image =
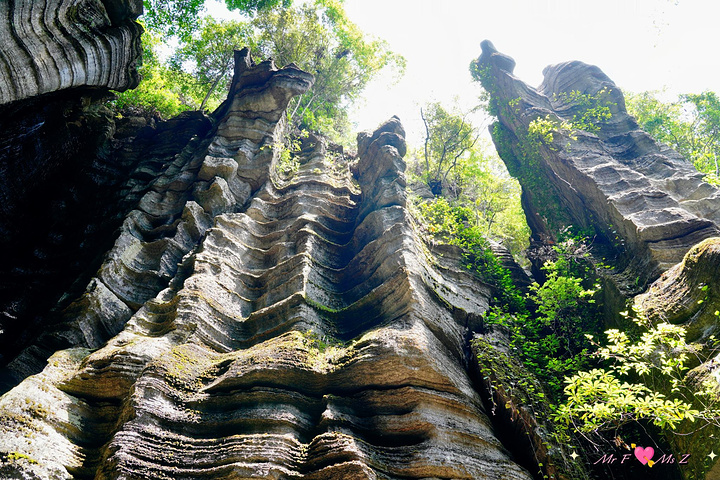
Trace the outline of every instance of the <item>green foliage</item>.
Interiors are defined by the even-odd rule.
[[[480,67],[478,60],[473,60],[470,64],[469,68],[472,79],[481,84],[482,90],[479,99],[479,107],[486,111],[489,116],[494,118],[498,118],[503,110],[508,107],[500,104],[496,94],[497,88],[494,83],[494,79],[492,75],[492,68],[489,66]]]
[[[582,287],[582,279],[571,276],[561,275],[561,263],[547,261],[543,268],[547,273],[547,280],[541,285],[535,282],[530,287],[531,293],[530,297],[537,305],[538,319],[542,325],[549,327],[555,331],[567,330],[568,326],[562,324],[573,320],[573,317],[579,313],[577,310],[583,298],[594,294],[596,290],[587,290]],[[591,298],[588,303],[595,303]]]
[[[8,462],[11,463],[24,461],[30,464],[38,464],[38,461],[34,459],[28,455],[24,453],[16,451],[11,451],[9,452],[0,452],[0,464]]]
[[[560,144],[561,139],[575,140],[577,132],[582,130],[596,133],[611,117],[611,108],[614,104],[610,100],[610,90],[603,89],[595,94],[583,94],[577,91],[573,91],[556,96],[556,101],[565,103],[563,118],[551,113],[533,118],[528,122],[527,130],[520,126],[514,132],[504,126],[503,122],[513,123],[521,113],[524,101],[520,97],[501,102],[491,91],[488,98],[488,105],[494,114],[504,119],[502,122],[495,122],[492,133],[494,141],[500,154],[508,167],[510,174],[521,182],[525,192],[537,208],[537,216],[532,220],[544,223],[548,230],[558,233],[574,221],[565,210],[556,207],[563,203],[552,182],[548,181],[543,155],[551,151],[570,148],[569,140],[565,146]],[[484,88],[494,89],[494,86],[485,69],[476,71],[476,78],[480,79]]]
[[[646,331],[633,342],[626,333],[615,329],[606,331],[608,345],[598,349],[597,356],[609,362],[607,367],[581,372],[565,379],[567,400],[558,411],[558,418],[584,432],[613,429],[627,423],[647,420],[664,430],[674,430],[684,419],[693,423],[698,416],[709,422],[717,422],[718,415],[716,387],[706,381],[700,389],[689,384],[686,374],[688,363],[699,350],[699,346],[685,343],[685,327],[663,323],[649,326],[646,320],[639,318],[634,321]],[[702,409],[694,408],[693,402],[702,404]]]
[[[201,17],[205,9],[206,0],[143,0],[144,12],[142,19],[149,30],[155,34],[165,36],[176,36],[187,41],[202,25]],[[224,0],[229,10],[237,10],[248,15],[281,6],[290,7],[291,0]]]
[[[592,133],[598,132],[603,124],[610,120],[612,115],[610,107],[617,105],[609,101],[610,90],[605,87],[594,94],[584,94],[576,90],[568,92],[562,92],[555,96],[554,100],[558,100],[573,106],[573,110],[578,110],[568,123],[571,128]]]
[[[574,373],[591,365],[587,353],[591,345],[585,335],[595,331],[599,322],[593,307],[594,301],[591,297],[598,291],[586,289],[582,286],[584,279],[572,276],[564,266],[567,261],[561,260],[554,262],[547,262],[543,268],[547,273],[547,279],[542,285],[532,283],[528,297],[536,306],[533,313],[525,312],[510,314],[501,309],[490,310],[486,315],[486,324],[500,324],[510,329],[511,348],[518,352],[525,367],[548,387],[551,399],[556,400],[560,399],[563,388],[561,379],[566,375]]]
[[[170,61],[171,69],[179,74],[191,74],[195,81],[200,91],[206,92],[201,101],[198,109],[203,111],[208,103],[215,109],[225,98],[232,76],[233,70],[234,50],[247,46],[251,48],[255,47],[254,29],[250,23],[235,21],[218,21],[210,17],[206,17],[201,20],[198,29],[195,34],[185,40],[175,52]]]
[[[139,69],[142,79],[141,83],[136,89],[118,93],[114,105],[116,109],[120,111],[130,108],[138,109],[151,115],[156,113],[165,118],[169,118],[194,107],[189,101],[197,92],[194,87],[194,81],[189,75],[173,72],[159,60],[156,51],[160,43],[159,37],[146,30],[142,37],[143,49],[142,64]]]
[[[456,243],[467,251],[464,257],[466,268],[472,271],[495,287],[496,291],[495,303],[505,305],[512,311],[525,311],[524,299],[520,291],[514,284],[509,270],[501,264],[482,234],[476,229],[471,228],[461,231],[457,238]]]
[[[293,0],[225,0],[226,6],[231,10],[238,10],[247,13],[251,13],[266,10],[280,6],[286,8],[291,6]]]
[[[449,195],[454,195],[457,203],[469,207],[472,211],[469,221],[478,228],[488,238],[501,242],[516,259],[520,259],[523,251],[528,247],[529,231],[520,199],[521,191],[519,183],[509,175],[502,162],[494,153],[488,154],[477,148],[473,148],[467,158],[460,162],[451,174],[448,184]]]
[[[315,76],[314,85],[308,92],[292,100],[288,108],[288,121],[290,128],[301,128],[322,132],[336,139],[348,128],[348,107],[360,94],[369,80],[387,65],[404,70],[404,59],[390,51],[386,42],[367,37],[346,16],[340,2],[333,0],[319,0],[294,7],[269,8],[279,2],[231,2],[235,5],[253,6],[254,17],[245,21],[218,21],[208,17],[196,21],[191,33],[181,37],[180,45],[170,62],[173,71],[180,75],[186,75],[195,79],[195,89],[204,93],[193,101],[203,110],[206,105],[215,107],[225,98],[232,74],[233,50],[248,46],[255,58],[273,58],[276,64],[281,67],[292,63]]]
[[[423,152],[410,157],[408,173],[412,181],[426,184],[434,195],[444,197],[453,207],[463,211],[464,222],[475,229],[486,238],[502,242],[516,258],[520,258],[522,252],[528,245],[529,231],[520,202],[521,191],[518,182],[510,177],[501,161],[489,147],[478,141],[477,131],[468,119],[469,113],[462,113],[456,109],[450,110],[437,103],[429,103],[420,110],[426,127],[426,137]]]
[[[462,160],[463,155],[469,153],[477,142],[478,136],[476,129],[466,120],[470,112],[448,111],[438,102],[426,104],[420,111],[426,130],[424,149],[424,169],[422,177],[435,195],[441,194],[451,172],[458,167],[458,162]]]
[[[553,145],[554,137],[554,133],[563,130],[570,133],[574,126],[570,123],[565,121],[561,121],[552,115],[549,114],[544,117],[539,117],[533,120],[529,123],[527,137],[531,143],[537,143],[546,145],[552,149],[556,149]]]
[[[657,99],[657,92],[645,92],[638,94],[626,94],[627,111],[636,118],[641,128],[659,141],[667,144],[693,163],[699,171],[706,174],[706,180],[712,183],[720,183],[720,104],[720,100],[714,92],[707,91],[700,94],[688,94],[680,95],[678,101],[665,103]]]
[[[526,132],[519,132],[518,137],[497,121],[493,126],[493,139],[508,168],[509,173],[518,180],[523,187],[523,191],[537,208],[536,216],[532,220],[536,222],[543,222],[550,231],[561,232],[568,224],[572,224],[573,220],[566,211],[557,207],[562,201],[554,185],[545,178],[540,149],[544,144],[531,136]],[[546,147],[555,149],[553,144]],[[548,133],[541,130],[537,134]],[[554,132],[552,138],[555,142]]]
[[[461,206],[453,206],[443,197],[421,204],[419,208],[424,225],[431,234],[447,243],[461,247],[465,250],[463,258],[465,267],[496,288],[495,303],[505,305],[513,311],[525,311],[524,299],[521,293],[514,285],[509,271],[500,262],[494,254],[489,244],[480,228],[469,224],[468,220],[472,217],[473,213],[470,208]]]
[[[391,52],[386,42],[367,37],[347,17],[340,2],[335,0],[318,0],[301,6],[280,10],[263,10],[253,19],[252,24],[258,34],[256,43],[261,56],[267,58],[272,57],[278,65],[294,64],[315,76],[315,83],[311,90],[293,100],[288,108],[290,125],[315,131],[320,131],[337,139],[348,126],[347,110],[350,105],[360,94],[370,79],[387,66],[392,66],[400,72],[404,70],[405,62],[403,58]]]
[[[204,10],[205,0],[143,0],[144,12],[142,18],[147,29],[156,34],[175,36],[187,37],[198,27],[200,15]]]
[[[302,140],[308,137],[310,133],[304,130],[292,134],[287,133],[281,141],[275,143],[272,148],[278,153],[278,159],[275,168],[277,176],[284,180],[289,180],[298,172],[300,164],[296,156],[301,152],[302,144]]]
[[[610,107],[616,105],[608,100],[609,91],[606,87],[594,94],[584,94],[576,90],[561,93],[554,96],[554,101],[560,101],[571,106],[571,110],[575,112],[570,120],[562,120],[554,115],[548,114],[543,117],[536,118],[529,123],[527,135],[527,141],[536,144],[544,144],[555,151],[556,147],[552,145],[555,139],[554,134],[562,131],[571,138],[576,138],[571,134],[574,129],[594,133],[599,131],[602,124],[607,122],[612,116]],[[509,101],[509,106],[514,108],[518,99]]]

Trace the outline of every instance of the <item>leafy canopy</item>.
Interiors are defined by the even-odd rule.
[[[706,180],[713,183],[720,183],[720,111],[720,100],[715,92],[708,91],[698,94],[682,94],[675,102],[664,102],[658,99],[658,92],[645,92],[638,94],[626,94],[627,111],[636,118],[641,128],[659,141],[665,143],[692,162],[699,171],[706,174]]]
[[[471,150],[476,143],[479,137],[476,130],[468,120],[470,112],[448,111],[438,102],[426,104],[420,111],[426,132],[424,147],[424,165],[423,178],[435,195],[440,195],[443,190],[443,186],[447,186],[448,176],[457,167],[463,156]]]
[[[186,40],[201,26],[201,18],[205,8],[206,0],[143,0],[144,14],[142,18],[145,23],[146,28],[157,34],[165,36],[177,36]],[[236,10],[251,16],[260,11],[280,7],[289,7],[293,0],[224,0],[229,10]]]
[[[534,306],[533,311],[510,314],[501,309],[490,310],[486,315],[486,323],[502,325],[510,329],[510,347],[518,353],[526,368],[547,385],[551,400],[558,401],[562,395],[562,378],[592,365],[587,351],[591,346],[585,335],[596,330],[599,323],[593,297],[599,288],[596,284],[591,290],[582,286],[590,279],[574,276],[578,269],[571,265],[577,250],[583,250],[583,245],[569,240],[557,248],[558,260],[546,262],[543,268],[548,276],[543,284],[533,283],[527,296]]]
[[[518,182],[510,177],[502,162],[487,144],[479,140],[478,131],[470,121],[471,112],[462,112],[458,107],[448,108],[437,102],[431,102],[422,107],[421,114],[426,130],[424,147],[410,156],[408,174],[412,182],[426,184],[436,199],[426,201],[422,212],[430,214],[428,228],[440,232],[448,231],[449,225],[443,216],[453,216],[456,230],[451,236],[459,238],[467,232],[471,237],[476,235],[503,243],[517,259],[528,245],[529,231],[520,202],[520,188]]]
[[[195,94],[182,97],[182,103],[196,109],[214,108],[225,98],[232,74],[233,50],[248,46],[255,58],[273,58],[278,66],[282,66],[292,63],[315,76],[314,86],[307,93],[293,99],[288,109],[288,119],[291,126],[318,131],[338,138],[348,127],[348,108],[358,97],[370,79],[388,65],[400,72],[404,71],[404,59],[390,51],[386,42],[367,37],[347,17],[340,2],[335,0],[317,0],[297,6],[277,8],[278,2],[235,2],[232,6],[249,8],[253,16],[244,21],[220,21],[207,17],[195,20],[188,34],[181,36],[179,46],[170,61],[170,68],[180,76],[188,76],[195,81]]]

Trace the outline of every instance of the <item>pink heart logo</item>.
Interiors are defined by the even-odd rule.
[[[654,450],[652,447],[648,447],[642,448],[644,447],[637,446],[634,451],[636,458],[644,465],[648,463],[653,458],[654,454]]]

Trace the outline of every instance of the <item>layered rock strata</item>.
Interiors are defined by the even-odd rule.
[[[532,479],[510,456],[495,436],[468,373],[466,338],[489,304],[490,289],[465,272],[450,258],[432,255],[419,238],[407,209],[404,175],[404,133],[397,118],[358,138],[359,157],[354,164],[319,138],[308,138],[293,159],[297,170],[283,168],[289,156],[278,153],[285,107],[290,98],[310,87],[310,76],[290,66],[277,71],[269,61],[254,66],[245,52],[236,58],[236,77],[216,126],[204,137],[191,140],[185,150],[159,172],[123,225],[122,231],[83,297],[74,302],[67,335],[77,347],[54,353],[46,368],[0,398],[0,451],[4,452],[0,471],[9,477],[118,479],[281,478],[336,479],[405,478]]]
[[[138,202],[152,187],[152,181],[166,168],[194,137],[204,136],[211,127],[211,119],[197,112],[187,113],[166,122],[147,122],[146,118],[127,116],[120,120],[110,118],[108,110],[101,107],[92,124],[103,127],[88,133],[89,145],[83,145],[77,155],[83,160],[75,164],[62,166],[45,187],[15,208],[8,224],[8,234],[0,242],[0,247],[14,253],[0,265],[0,352],[4,358],[0,359],[0,393],[29,374],[40,372],[47,358],[59,348],[75,345],[67,335],[58,335],[74,315],[73,308],[67,308],[85,289],[89,281],[103,262],[103,256],[112,245],[127,214],[137,207]],[[34,346],[23,355],[23,360],[14,362],[21,370],[2,368],[30,344]]]
[[[0,53],[0,106],[16,101],[71,88],[96,87],[123,90],[137,86],[139,79],[136,67],[141,52],[140,37],[141,27],[135,20],[142,12],[142,0],[79,0],[12,0],[0,3],[0,41],[3,47]]]
[[[625,280],[618,283],[638,292],[647,282],[680,261],[691,246],[706,238],[718,235],[720,222],[720,194],[718,189],[704,182],[691,163],[669,148],[656,142],[627,114],[622,91],[597,67],[574,61],[546,67],[541,87],[534,89],[512,75],[515,63],[510,57],[498,52],[489,41],[484,41],[482,54],[472,67],[489,93],[497,121],[491,128],[494,142],[509,171],[518,178],[523,188],[523,206],[535,240],[541,243],[555,242],[565,233],[586,235],[594,239],[596,246],[602,245],[607,258],[620,265],[617,270],[624,271]],[[588,129],[588,108],[609,107],[610,119],[600,119]],[[579,130],[577,125],[593,132]]]

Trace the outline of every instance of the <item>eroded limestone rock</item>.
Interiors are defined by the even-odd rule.
[[[16,0],[0,3],[0,42],[3,47],[0,53],[0,106],[13,102],[49,93],[72,88],[89,87],[107,88],[120,91],[137,86],[139,79],[136,66],[141,54],[140,35],[141,27],[135,20],[142,12],[142,0],[115,1],[111,0]]]
[[[247,478],[365,479],[388,478],[531,479],[531,475],[512,460],[495,435],[468,372],[467,336],[488,306],[491,290],[446,257],[436,258],[418,237],[407,209],[403,155],[406,146],[400,120],[393,118],[373,133],[359,135],[359,158],[355,164],[315,136],[305,140],[294,175],[279,174],[277,149],[286,102],[309,87],[312,77],[290,66],[278,71],[269,61],[254,66],[246,51],[238,55],[232,92],[208,135],[191,140],[183,151],[160,169],[146,170],[152,178],[84,296],[73,304],[65,333],[77,347],[56,352],[42,372],[29,377],[0,399],[0,451],[7,452],[2,471],[40,478],[154,479]]]
[[[491,129],[494,142],[509,171],[519,180],[523,189],[522,202],[535,242],[553,243],[570,226],[573,234],[584,234],[594,238],[594,243],[616,267],[617,286],[636,293],[670,267],[680,262],[689,248],[704,239],[718,235],[720,222],[720,193],[717,188],[705,183],[692,164],[639,129],[634,119],[627,114],[622,93],[614,83],[597,67],[574,61],[546,67],[544,82],[536,90],[513,76],[514,61],[496,50],[489,41],[484,41],[482,54],[474,65],[483,85],[491,93],[491,104],[498,118]],[[583,113],[582,103],[572,92],[601,98],[611,111],[611,119],[597,123],[595,133],[561,128],[561,122],[571,122]],[[530,124],[539,119],[555,125],[540,134],[551,133],[542,139],[529,139]]]

